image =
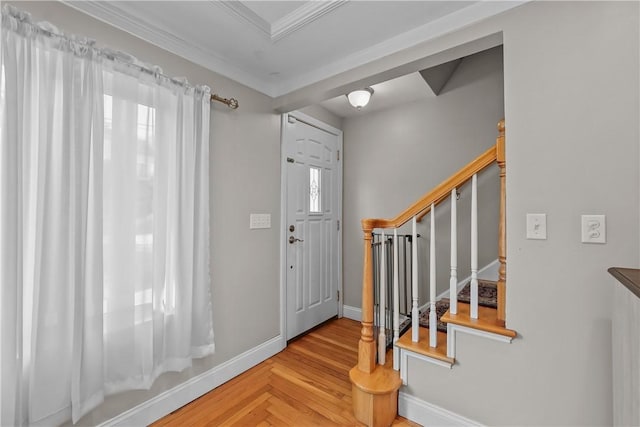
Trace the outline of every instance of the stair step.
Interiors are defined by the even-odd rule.
[[[442,316],[449,310],[449,301],[444,299],[436,301],[436,307],[437,327],[438,331],[445,332],[445,334],[447,330],[447,325],[440,320]],[[430,306],[420,314],[419,319],[419,325],[425,328],[429,328],[429,322]]]
[[[478,307],[478,319],[472,319],[470,316],[470,305],[465,303],[459,303],[458,306],[457,314],[453,315],[448,311],[442,316],[441,321],[445,323],[450,323],[500,335],[506,336],[511,338],[515,338],[517,334],[515,331],[505,328],[502,321],[498,320],[497,315],[497,309],[481,306]]]
[[[497,308],[497,282],[486,280],[478,280],[478,305],[486,307]],[[441,320],[442,316],[448,311],[450,306],[449,299],[444,298],[436,302],[437,327],[439,331],[446,333],[447,329],[446,323]],[[458,293],[458,301],[462,303],[470,303],[470,283],[467,283],[463,289]],[[427,309],[420,313],[419,324],[422,327],[429,328],[429,322],[430,306]]]
[[[497,282],[486,280],[478,280],[478,304],[486,307],[497,308]],[[465,303],[470,303],[471,294],[470,289],[470,281],[464,287],[458,294],[458,301]]]
[[[396,344],[399,347],[422,355],[428,357],[434,358],[449,364],[453,366],[455,359],[447,357],[447,334],[443,332],[438,331],[437,336],[437,348],[430,347],[429,342],[429,329],[424,327],[419,327],[419,342],[412,342],[412,331],[410,330],[399,338]]]

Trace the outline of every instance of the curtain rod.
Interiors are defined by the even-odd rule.
[[[226,105],[230,108],[236,110],[239,106],[239,104],[236,98],[226,98],[222,97],[217,94],[211,94],[211,101],[215,101],[220,102]]]
[[[80,42],[81,46],[87,47],[96,51],[113,61],[118,60],[143,72],[153,75],[159,75],[180,86],[188,86],[187,82],[183,81],[164,75],[159,67],[155,67],[151,68],[150,65],[138,63],[136,58],[127,53],[115,51],[108,48],[98,48],[93,46],[94,41],[92,39],[90,43],[85,42]],[[49,37],[53,37],[62,40],[69,40],[68,36],[57,31],[52,31],[44,25],[54,27],[48,23],[34,24],[31,20],[31,15],[15,7],[9,5],[2,9],[2,16],[6,15],[11,17],[28,25],[37,32],[44,34]],[[211,94],[210,101],[215,101],[220,102],[235,110],[240,106],[236,98],[226,98],[222,97],[217,94]]]

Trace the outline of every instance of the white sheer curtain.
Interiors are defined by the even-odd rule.
[[[129,56],[95,48],[90,40],[61,36],[52,25],[32,24],[28,15],[6,5],[2,12],[2,36],[0,102],[0,425],[58,424],[72,418],[74,422],[103,401],[105,395],[133,388],[148,388],[160,373],[188,368],[193,358],[210,354],[214,351],[209,274],[209,217],[208,188],[209,88],[197,88],[164,77],[159,69],[150,69]]]
[[[209,287],[195,287],[193,283],[208,283],[208,159],[209,95],[196,97],[170,86],[160,85],[149,74],[129,73],[129,66],[116,61],[105,66],[105,81],[104,210],[104,255],[105,265],[104,322],[107,391],[113,392],[134,387],[148,387],[160,372],[181,370],[190,365],[192,357],[200,357],[212,352]]]

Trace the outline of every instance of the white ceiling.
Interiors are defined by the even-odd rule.
[[[354,117],[372,112],[390,108],[402,104],[409,103],[435,96],[419,72],[415,72],[401,77],[371,86],[374,91],[374,93],[366,107],[360,110],[356,109],[349,104],[345,95],[340,96],[324,101],[320,105],[335,114],[343,118]]]
[[[301,1],[67,1],[66,4],[270,96],[277,97],[445,33],[519,5],[523,1],[434,1],[430,0],[394,1],[329,0]],[[374,87],[376,93],[368,110],[381,106],[385,91],[383,87]],[[414,75],[399,83],[418,82]],[[354,113],[346,110],[342,115]]]

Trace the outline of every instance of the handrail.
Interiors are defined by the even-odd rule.
[[[436,206],[449,197],[451,192],[454,188],[458,188],[472,178],[477,173],[497,160],[498,145],[496,144],[434,188],[423,196],[393,219],[362,219],[362,226],[364,231],[371,230],[375,228],[398,228],[408,222],[412,218],[417,215],[423,215],[430,211],[432,204]]]

